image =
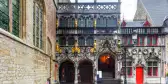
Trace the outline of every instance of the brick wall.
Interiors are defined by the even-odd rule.
[[[25,35],[24,39],[20,38],[17,37],[8,32],[7,32],[0,28],[0,84],[46,84],[47,78],[50,77],[51,77],[51,81],[53,82],[55,78],[54,77],[54,62],[51,60],[55,59],[55,37],[56,39],[55,32],[55,27],[56,11],[53,0],[44,0],[45,4],[45,13],[46,11],[45,20],[46,24],[45,25],[45,33],[46,31],[45,40],[45,46],[46,46],[45,50],[41,50],[35,47],[34,48],[33,41],[33,0],[26,0],[25,10],[21,10],[26,12],[25,22],[24,29]],[[47,49],[49,48],[47,47],[52,48],[51,51]],[[52,43],[51,44],[51,47],[50,44],[47,43]]]

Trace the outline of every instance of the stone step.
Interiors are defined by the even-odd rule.
[[[100,82],[97,83],[99,84],[121,84],[121,81],[116,79],[102,79],[102,81]]]

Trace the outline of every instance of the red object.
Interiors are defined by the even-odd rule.
[[[148,22],[147,17],[146,15],[146,20],[143,25],[145,27],[150,27],[151,25],[149,21]]]
[[[144,78],[143,73],[144,75],[143,71],[143,67],[137,67],[136,70],[136,84],[145,84],[143,82]]]
[[[122,27],[126,27],[126,23],[127,24],[125,20],[123,19],[122,23],[121,24]]]

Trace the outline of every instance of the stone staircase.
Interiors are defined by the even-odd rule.
[[[102,80],[97,82],[99,83],[97,84],[121,84],[123,82],[119,79],[114,79],[112,74],[109,72],[103,72],[102,76]]]

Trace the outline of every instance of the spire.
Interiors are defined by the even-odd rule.
[[[150,27],[151,25],[147,18],[147,14],[146,16],[146,20],[143,25],[143,27]]]
[[[124,19],[124,14],[123,16],[123,20],[121,24],[121,27],[126,27],[126,23],[127,24],[125,20]]]

